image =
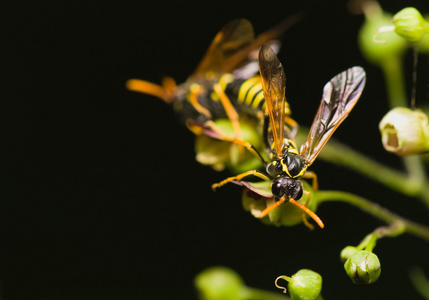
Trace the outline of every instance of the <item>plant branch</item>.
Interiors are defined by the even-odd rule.
[[[403,228],[404,232],[410,233],[427,241],[429,241],[429,227],[419,224],[404,218],[382,207],[381,206],[366,199],[350,193],[338,191],[320,191],[313,193],[315,200],[319,203],[333,201],[343,202],[358,207],[363,211],[389,224],[394,224],[398,227]],[[396,234],[398,234],[397,230]]]
[[[408,169],[415,168],[413,173],[409,175],[405,173],[384,165],[370,158],[335,140],[330,140],[319,155],[321,159],[336,164],[347,167],[383,184],[391,189],[409,196],[419,197],[425,205],[429,208],[429,184],[421,164],[419,157],[410,157],[405,160],[408,164]]]

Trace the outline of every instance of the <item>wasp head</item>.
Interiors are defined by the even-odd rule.
[[[272,186],[271,184],[272,194],[278,199],[284,196],[288,199],[291,198],[295,200],[299,200],[303,194],[303,184],[299,180],[291,178],[285,175],[275,177],[272,181]]]

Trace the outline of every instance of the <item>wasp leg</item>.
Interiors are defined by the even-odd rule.
[[[215,92],[219,98],[222,105],[233,127],[235,134],[235,139],[238,140],[242,140],[242,136],[241,131],[239,120],[239,116],[236,110],[231,103],[230,99],[227,96],[219,83],[213,84],[213,88]],[[239,150],[241,158],[244,154],[243,148],[240,145]]]
[[[324,228],[324,224],[320,218],[312,211],[306,206],[296,201],[292,198],[289,198],[289,202],[299,207],[303,212],[308,214],[321,228]],[[269,206],[264,210],[261,213],[258,218],[262,218],[264,217],[270,212],[278,206],[285,202],[286,200],[284,196],[283,196],[276,202]],[[303,222],[308,225],[308,222]],[[311,223],[309,225],[312,227]]]
[[[310,229],[310,230],[314,230],[314,226],[308,222],[307,217],[306,219],[306,214],[303,209],[302,212],[302,218],[304,225]],[[310,203],[311,193],[307,191],[303,191],[303,192],[307,197],[307,199],[304,205],[306,206],[304,207],[308,207],[309,201]]]
[[[299,126],[297,122],[289,116],[285,116],[285,123],[291,127],[290,131],[293,138],[295,138],[299,128]]]
[[[317,191],[318,189],[318,181],[316,173],[315,173],[311,171],[306,171],[302,178],[307,178],[312,179],[312,186],[313,190]]]
[[[232,177],[227,178],[220,182],[212,185],[212,189],[214,190],[232,181],[240,181],[245,177],[252,175],[253,175],[260,178],[264,180],[270,181],[271,179],[264,174],[256,170],[251,170]]]
[[[300,208],[306,213],[318,224],[320,228],[324,228],[324,224],[321,219],[317,216],[317,214],[312,211],[306,206],[298,202],[291,198],[288,201]]]
[[[209,110],[208,110],[204,107],[198,102],[198,96],[203,92],[203,88],[200,85],[196,84],[192,84],[190,88],[190,92],[188,95],[188,99],[191,104],[195,109],[197,111],[201,114],[205,116],[207,118],[211,120],[212,116]]]
[[[262,162],[265,166],[267,164],[263,157],[261,155],[253,145],[248,142],[232,138],[223,133],[222,130],[212,121],[210,120],[203,124],[212,130],[219,136],[218,139],[221,140],[230,142],[239,145],[243,146]]]
[[[222,103],[223,108],[224,108],[229,120],[231,121],[235,134],[235,138],[239,140],[242,140],[241,130],[239,122],[239,118],[238,114],[236,110],[231,103],[231,102],[228,97],[223,90],[219,83],[213,85],[214,90],[219,98],[221,103]]]
[[[271,205],[264,209],[258,217],[258,218],[262,218],[264,217],[274,209],[280,205],[281,204],[285,202],[285,197],[283,196],[277,201]]]

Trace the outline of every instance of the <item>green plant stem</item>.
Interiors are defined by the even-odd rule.
[[[429,282],[428,278],[426,278],[423,272],[420,268],[416,267],[414,267],[410,272],[410,278],[412,283],[415,288],[420,294],[422,297],[429,300]]]
[[[404,107],[408,107],[407,97],[406,95],[403,74],[404,74],[403,70],[401,57],[393,56],[387,58],[381,63],[381,67],[383,71],[385,79],[388,96],[390,107],[396,107],[400,106]]]
[[[381,63],[381,67],[384,73],[386,83],[386,87],[390,106],[392,108],[400,106],[405,107],[410,106],[410,103],[408,103],[404,81],[404,73],[402,65],[402,57],[396,56],[391,56]],[[420,156],[410,156],[403,158],[403,160],[406,171],[412,181],[421,186],[420,198],[429,208],[429,191],[426,174],[422,160]],[[414,106],[414,98],[410,101],[413,108]],[[413,86],[417,83],[413,82]],[[417,53],[413,54],[417,56]],[[414,97],[414,95],[410,96]]]
[[[421,160],[417,157],[409,157],[405,160],[408,164],[408,169],[416,168],[410,176],[405,173],[389,167],[369,158],[345,145],[335,140],[330,140],[320,154],[320,158],[328,162],[345,166],[366,176],[385,185],[393,190],[397,191],[409,196],[419,197],[425,205],[429,208],[429,183],[423,170]]]
[[[389,224],[401,227],[404,232],[410,233],[427,241],[429,241],[429,227],[419,224],[404,218],[384,208],[379,205],[368,200],[350,193],[338,191],[319,191],[313,194],[315,199],[318,203],[334,201],[344,202],[357,207],[369,214]],[[397,231],[395,235],[399,235]]]
[[[374,233],[375,234],[372,234],[370,239],[368,243],[365,248],[366,251],[372,252],[372,251],[376,244],[378,237],[378,235]]]

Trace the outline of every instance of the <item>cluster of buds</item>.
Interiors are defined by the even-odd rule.
[[[382,137],[382,142],[385,149],[400,156],[404,156],[429,152],[429,135],[428,116],[419,110],[412,110],[398,105],[406,106],[405,99],[406,95],[396,88],[402,84],[392,80],[391,74],[399,72],[399,69],[392,69],[392,66],[396,66],[410,45],[420,52],[429,52],[429,24],[417,9],[413,7],[406,7],[393,16],[385,12],[377,5],[369,5],[365,11],[366,20],[360,31],[359,39],[361,50],[366,59],[381,67],[389,78],[388,84],[393,88],[390,92],[391,104],[396,107],[387,113],[381,121],[379,127]],[[412,101],[411,106],[414,106],[414,95]],[[398,97],[403,100],[397,101]]]
[[[378,280],[381,273],[381,265],[378,256],[371,251],[375,245],[377,238],[377,234],[373,233],[366,237],[359,246],[347,246],[341,251],[340,258],[344,264],[344,268],[347,274],[354,284],[371,284]]]

